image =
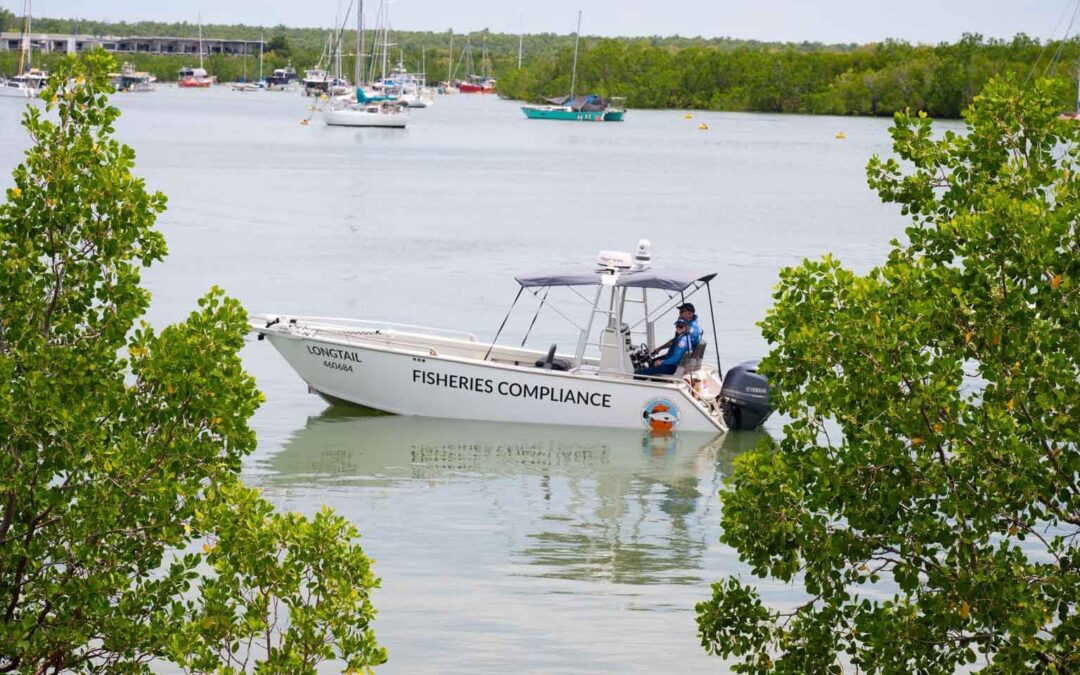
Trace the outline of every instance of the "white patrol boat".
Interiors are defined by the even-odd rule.
[[[345,402],[393,414],[495,421],[644,429],[663,434],[675,431],[718,432],[759,427],[770,414],[768,383],[750,361],[731,368],[722,380],[718,365],[707,362],[704,336],[696,348],[687,351],[672,376],[636,376],[634,370],[648,364],[654,345],[654,322],[698,291],[707,290],[715,346],[710,283],[716,273],[652,267],[648,241],[641,240],[636,254],[602,251],[594,267],[517,275],[519,291],[493,342],[482,342],[468,333],[373,321],[285,315],[253,315],[250,323],[261,339],[267,338],[307,383],[310,390],[333,402]],[[498,343],[508,318],[523,295],[531,296],[540,306],[570,320],[548,299],[550,289],[565,286],[592,305],[580,330],[573,352],[560,352],[555,344],[544,350],[525,348],[528,332],[518,347]]]

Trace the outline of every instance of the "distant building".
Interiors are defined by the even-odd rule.
[[[18,32],[0,32],[0,51],[19,51],[21,43],[25,42],[36,52],[78,53],[100,47],[109,52],[124,54],[182,54],[199,55],[199,39],[175,37],[126,37],[55,34],[32,34],[25,36]],[[203,37],[203,53],[207,55],[216,54],[235,55],[258,54],[260,41],[210,39]]]

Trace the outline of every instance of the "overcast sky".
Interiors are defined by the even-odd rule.
[[[392,27],[403,30],[445,30],[452,27],[458,33],[488,28],[496,32],[542,32],[573,33],[578,9],[584,11],[582,33],[593,35],[673,35],[740,38],[770,41],[871,42],[890,37],[921,43],[954,41],[967,31],[1006,39],[1021,31],[1042,39],[1049,38],[1065,12],[1071,16],[1077,0],[735,0],[546,0],[541,3],[530,0],[393,0],[390,11]],[[79,18],[118,21],[194,21],[200,12],[204,23],[306,26],[331,26],[336,13],[349,5],[346,0],[33,0],[33,15],[57,18]],[[0,0],[0,6],[21,15],[23,0]],[[365,14],[371,17],[378,0],[364,0]],[[1059,37],[1070,20],[1066,17],[1053,37]],[[1073,32],[1080,29],[1080,17]]]

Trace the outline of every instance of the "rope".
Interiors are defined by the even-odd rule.
[[[1053,40],[1053,38],[1065,17],[1068,12],[1069,6],[1075,0],[1067,0],[1063,10],[1054,28],[1049,35],[1040,52],[1026,78],[1024,82],[1025,87],[1037,69],[1040,62],[1046,50],[1050,45]]]
[[[1058,44],[1058,48],[1048,68],[1051,76],[1055,75],[1057,65],[1063,53],[1064,48],[1069,35],[1070,35],[1078,13],[1080,10],[1080,0],[1077,0],[1072,16],[1064,34]]]

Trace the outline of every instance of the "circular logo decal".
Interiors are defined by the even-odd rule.
[[[652,431],[663,432],[675,430],[679,424],[679,409],[671,400],[664,398],[655,398],[646,402],[643,408],[642,415],[644,426]]]

